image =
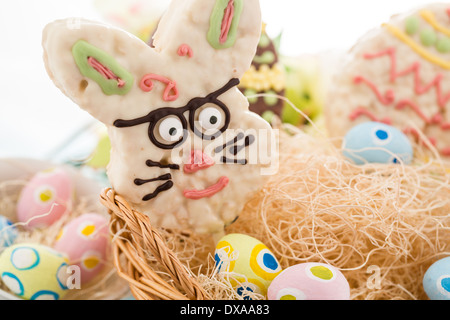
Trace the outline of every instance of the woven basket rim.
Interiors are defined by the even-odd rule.
[[[157,229],[152,226],[147,215],[133,209],[131,205],[111,188],[106,188],[101,192],[100,201],[107,209],[111,217],[112,248],[114,259],[114,264],[118,274],[121,278],[128,282],[132,294],[138,300],[211,300],[210,296],[201,286],[189,270],[168,247]],[[172,283],[168,282],[160,277],[146,262],[148,252],[162,265],[169,276]],[[143,245],[134,245],[137,239]]]

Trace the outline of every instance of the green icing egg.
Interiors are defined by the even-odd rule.
[[[446,37],[439,39],[436,45],[436,49],[441,53],[449,53],[450,51],[450,38]]]
[[[262,34],[260,40],[259,45],[261,48],[265,48],[269,46],[271,42],[270,38],[265,34]]]
[[[406,25],[406,31],[409,35],[413,35],[417,33],[419,29],[420,25],[420,21],[419,18],[415,17],[411,17],[407,19],[405,23]]]
[[[257,103],[258,99],[258,97],[254,97],[258,94],[257,93],[255,90],[250,89],[246,89],[244,93],[244,94],[247,98],[249,102],[249,103],[253,104]]]
[[[264,99],[265,103],[269,106],[273,106],[277,105],[278,101],[278,96],[276,96],[276,92],[272,91],[270,91],[266,92],[267,96],[264,97]]]
[[[420,37],[421,41],[423,45],[429,47],[435,45],[435,44],[437,40],[437,36],[435,32],[431,29],[426,29],[421,32]]]
[[[254,62],[260,64],[271,64],[275,62],[276,58],[276,57],[275,53],[268,51],[259,56],[255,56],[254,58]]]
[[[262,114],[262,118],[268,122],[268,123],[272,123],[273,120],[275,116],[275,113],[271,111],[266,111]]]

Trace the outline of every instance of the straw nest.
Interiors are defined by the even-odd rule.
[[[306,262],[320,262],[329,264],[341,270],[350,283],[352,300],[401,300],[427,299],[422,286],[423,275],[433,262],[450,254],[450,164],[436,153],[416,144],[416,160],[411,166],[370,164],[359,166],[352,165],[341,156],[341,150],[315,127],[309,132],[283,126],[280,135],[280,170],[246,205],[237,222],[226,229],[226,233],[243,233],[254,237],[265,243],[277,257],[283,268]],[[113,257],[119,276],[128,282],[136,299],[211,299],[220,300],[241,299],[230,285],[229,277],[217,273],[214,261],[215,242],[211,237],[178,230],[165,230],[154,228],[146,216],[136,211],[111,188],[102,192],[101,201],[111,214],[111,230],[113,234]],[[252,299],[265,299],[255,294]]]

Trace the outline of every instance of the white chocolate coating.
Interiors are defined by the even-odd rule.
[[[325,111],[328,130],[332,137],[342,137],[353,127],[363,122],[372,121],[386,121],[408,134],[412,140],[417,139],[417,130],[423,133],[443,156],[450,156],[450,48],[446,51],[440,51],[437,44],[441,41],[450,41],[450,23],[449,4],[437,3],[415,10],[406,14],[393,16],[388,23],[366,35],[348,53],[347,59],[335,76]],[[423,32],[430,32],[437,37],[435,43],[426,45],[421,41]],[[372,55],[391,49],[392,55],[386,54],[376,57]],[[355,112],[358,108],[365,113],[358,116]],[[434,23],[430,23],[426,16],[433,18]],[[408,23],[415,27],[407,30]],[[376,89],[382,98],[377,96]],[[358,76],[361,81],[357,81]]]
[[[195,97],[204,97],[220,89],[233,78],[239,79],[249,67],[254,56],[261,32],[261,14],[258,0],[245,0],[234,45],[227,49],[216,50],[207,42],[207,33],[210,27],[210,16],[216,1],[207,0],[173,0],[154,37],[154,49],[135,37],[123,31],[97,23],[82,20],[79,28],[68,28],[67,20],[57,21],[47,26],[44,32],[43,42],[46,66],[49,74],[59,88],[85,110],[108,126],[112,147],[108,176],[115,191],[126,198],[136,209],[148,215],[152,224],[160,227],[178,229],[189,229],[199,233],[220,233],[227,224],[233,222],[253,193],[262,187],[268,177],[260,171],[271,164],[254,161],[246,165],[220,163],[220,157],[214,157],[215,166],[190,174],[184,173],[182,160],[193,150],[201,150],[205,153],[233,139],[237,134],[232,130],[265,130],[266,136],[256,135],[256,142],[240,151],[237,156],[226,154],[230,159],[244,159],[256,154],[258,145],[270,149],[272,131],[268,123],[248,110],[248,101],[235,86],[217,98],[229,108],[231,119],[227,131],[218,139],[211,141],[202,140],[191,131],[188,139],[181,147],[170,150],[161,149],[149,139],[149,123],[125,128],[114,127],[114,121],[140,118],[159,108],[181,108]],[[134,76],[134,85],[126,95],[105,95],[95,81],[82,75],[72,55],[72,48],[78,40],[83,40],[113,56],[116,62]],[[142,78],[149,73],[163,76],[176,82],[180,97],[174,101],[163,101],[164,84],[155,80],[152,92],[144,92],[139,85]],[[203,190],[215,184],[224,176],[229,178],[229,184],[221,191],[210,197],[194,200],[184,197],[184,190]],[[145,196],[155,191],[165,180],[137,185],[134,179],[153,179],[169,173],[174,186],[148,201],[143,200]],[[180,165],[180,170],[166,169],[147,166],[147,160]],[[187,44],[193,50],[193,58],[178,55],[178,50],[181,44]]]

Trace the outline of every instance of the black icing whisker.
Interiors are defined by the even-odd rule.
[[[237,164],[246,165],[248,164],[248,160],[244,159],[231,159],[224,157],[222,157],[221,160],[222,163],[227,164]]]
[[[140,186],[141,186],[148,183],[159,181],[171,180],[172,179],[172,175],[170,174],[166,174],[157,178],[144,180],[142,179],[135,179],[134,181],[135,185]]]
[[[145,196],[142,200],[145,201],[149,201],[157,197],[162,192],[170,190],[174,185],[172,181],[167,181],[167,182],[162,185],[161,185],[152,193]]]
[[[147,160],[146,163],[147,166],[150,167],[158,167],[162,169],[180,170],[180,166],[175,164],[165,164],[158,162],[153,161],[151,160]]]
[[[236,156],[239,152],[245,148],[246,148],[253,144],[256,140],[255,136],[251,135],[250,135],[245,138],[245,142],[244,145],[238,146],[234,146],[231,148],[230,149],[230,153],[231,153]]]

